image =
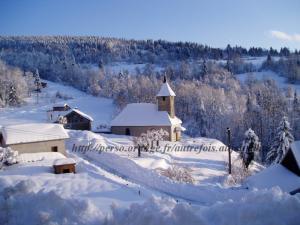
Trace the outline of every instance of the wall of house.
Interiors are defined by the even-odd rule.
[[[65,155],[66,155],[65,146],[65,141],[63,140],[55,140],[51,141],[46,141],[40,142],[26,143],[10,145],[7,145],[10,147],[14,150],[19,152],[19,154],[25,153],[29,153],[48,152],[52,152],[52,147],[57,147],[57,151]]]
[[[173,130],[172,135],[172,141],[180,141],[181,139],[181,130],[177,131],[176,132],[176,127],[181,127],[180,123],[179,125],[173,125],[172,128],[172,132]]]
[[[162,129],[166,131],[170,134],[171,134],[169,138],[166,140],[172,141],[176,141],[176,139],[172,131],[172,127],[170,126],[112,126],[111,128],[111,132],[114,134],[122,135],[126,135],[126,129],[129,129],[130,131],[130,135],[133,136],[139,136],[143,133],[145,133],[149,130],[154,129]]]

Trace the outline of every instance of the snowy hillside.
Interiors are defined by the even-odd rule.
[[[271,187],[267,190],[257,190],[255,185],[228,186],[227,165],[227,151],[210,151],[206,150],[195,152],[172,151],[168,152],[143,152],[139,159],[136,152],[124,151],[109,151],[103,152],[95,151],[79,152],[72,151],[74,145],[85,145],[112,147],[116,149],[121,146],[125,147],[133,146],[132,137],[108,134],[98,134],[88,131],[68,131],[70,138],[67,142],[68,156],[76,161],[76,174],[53,174],[52,167],[54,161],[62,156],[46,156],[36,154],[23,156],[18,164],[6,167],[0,172],[0,224],[20,224],[24,221],[28,224],[105,224],[170,224],[232,224],[232,220],[239,224],[252,224],[247,218],[252,217],[269,224],[282,224],[282,221],[287,221],[291,224],[297,224],[300,207],[299,195],[293,197],[278,188]],[[94,125],[110,122],[114,115],[115,108],[112,100],[93,97],[69,87],[48,82],[48,86],[40,96],[38,105],[34,96],[27,99],[28,104],[17,108],[11,108],[1,109],[0,116],[1,125],[16,124],[31,122],[46,122],[46,112],[55,103],[67,103],[94,117]],[[182,141],[177,143],[165,142],[171,146],[211,146],[217,149],[227,149],[222,142],[213,139],[184,137]],[[193,183],[178,182],[163,175],[162,171],[174,166],[189,168],[189,172],[194,179]],[[251,168],[251,172],[256,172],[263,168],[255,163]],[[57,91],[64,96],[66,100],[55,98]],[[233,152],[233,161],[237,158],[237,154]],[[272,210],[267,206],[273,205]]]
[[[269,79],[274,80],[279,88],[285,89],[289,87],[291,87],[299,93],[300,89],[300,85],[298,84],[292,84],[288,82],[287,78],[281,76],[271,71],[262,71],[264,72],[259,72],[245,73],[236,75],[239,80],[243,83],[248,79],[251,78],[249,79],[253,78],[259,80],[265,80]]]
[[[111,120],[114,115],[115,107],[112,100],[98,97],[93,97],[78,90],[69,86],[66,86],[48,81],[46,81],[48,85],[39,95],[37,103],[37,96],[34,94],[30,97],[26,99],[27,105],[15,108],[0,108],[0,126],[32,122],[47,122],[47,110],[51,109],[54,104],[62,104],[67,103],[73,108],[77,107],[77,108],[93,117],[94,121],[94,127],[99,126],[99,124],[108,124]],[[58,92],[61,97],[56,97]]]

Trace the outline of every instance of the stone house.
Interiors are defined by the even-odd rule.
[[[39,123],[32,124],[27,124],[4,126],[1,130],[1,138],[0,142],[2,147],[10,147],[14,150],[19,152],[19,154],[26,153],[51,152],[59,152],[66,155],[65,146],[65,140],[69,138],[69,137],[63,126],[59,124]]]
[[[181,125],[182,121],[175,116],[175,94],[169,85],[165,77],[162,85],[160,90],[156,96],[157,104],[145,103],[138,103],[128,104],[123,110],[111,123],[111,131],[113,134],[126,135],[139,136],[143,133],[147,133],[147,130],[156,129],[163,129],[169,133],[168,141],[179,141],[181,138],[181,132],[185,130]]]

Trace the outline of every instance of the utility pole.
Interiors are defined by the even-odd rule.
[[[34,82],[36,87],[36,91],[35,89],[37,95],[36,96],[36,104],[40,103],[39,102],[39,93],[41,90],[41,83],[39,74],[38,70],[36,70],[35,75],[35,80]]]
[[[227,128],[228,144],[228,173],[231,174],[231,132],[230,128]]]

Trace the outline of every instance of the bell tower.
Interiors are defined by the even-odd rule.
[[[167,81],[166,76],[164,76],[163,84],[162,85],[160,90],[156,96],[157,99],[158,111],[167,111],[172,119],[173,118],[175,117],[175,96],[176,96],[174,92],[169,85]]]

